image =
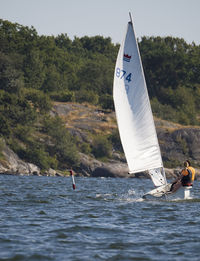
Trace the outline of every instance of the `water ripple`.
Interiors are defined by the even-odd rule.
[[[79,260],[83,261],[87,260],[124,260],[155,260],[176,260],[180,261],[189,260],[198,261],[200,253],[199,245],[200,237],[200,201],[197,181],[193,191],[193,199],[185,201],[146,201],[141,198],[142,193],[151,188],[150,180],[124,179],[76,178],[77,187],[76,191],[71,190],[71,178],[32,177],[1,176],[0,178],[0,260],[19,261],[40,260],[44,261],[53,260],[57,261],[64,260]]]

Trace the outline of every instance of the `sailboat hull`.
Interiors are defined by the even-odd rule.
[[[190,199],[190,192],[192,188],[192,186],[182,187],[180,187],[177,191],[173,193],[169,192],[171,185],[172,184],[166,184],[168,185],[164,185],[152,190],[144,195],[143,196],[144,199],[153,200],[177,200],[175,199],[180,200]]]

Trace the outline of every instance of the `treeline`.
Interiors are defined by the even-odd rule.
[[[145,72],[147,84],[151,100],[153,112],[157,117],[187,125],[199,125],[200,107],[200,46],[196,46],[195,44],[187,44],[183,39],[168,37],[163,38],[159,37],[143,37],[140,43],[140,49]]]
[[[52,36],[39,36],[34,28],[30,28],[0,20],[1,51],[1,59],[5,59],[9,57],[9,64],[12,60],[12,66],[19,72],[18,78],[25,89],[30,89],[39,90],[46,94],[53,100],[82,102],[85,101],[105,107],[112,107],[112,84],[113,66],[117,53],[118,47],[113,45],[110,38],[105,39],[101,36],[91,37],[75,38],[72,42],[66,34],[62,34],[56,37]]]
[[[0,134],[21,158],[34,162],[44,169],[49,167],[62,168],[72,166],[78,162],[76,142],[66,130],[61,119],[49,117],[49,113],[52,106],[52,101],[75,102],[87,102],[105,109],[113,110],[112,86],[115,63],[119,45],[114,45],[110,38],[104,38],[100,36],[76,38],[72,40],[65,34],[54,36],[39,36],[35,29],[12,23],[8,21],[0,20]],[[152,104],[153,111],[156,116],[165,119],[184,124],[199,124],[200,94],[200,47],[193,44],[188,44],[182,39],[168,37],[164,38],[156,37],[149,38],[143,37],[139,43],[148,88]]]

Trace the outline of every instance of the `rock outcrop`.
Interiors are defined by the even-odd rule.
[[[83,173],[81,174],[85,176],[98,177],[130,177],[132,176],[128,174],[128,168],[126,163],[124,163],[117,161],[102,162],[90,157],[89,156],[82,153],[80,153],[80,158],[81,162],[80,166],[77,170],[77,173]]]
[[[162,155],[164,161],[173,162],[182,162],[186,160],[186,159],[190,159],[196,166],[199,166],[200,162],[200,148],[199,144],[200,138],[200,128],[191,127],[191,128],[187,127],[183,127],[175,129],[160,128],[158,127],[157,129],[158,137],[161,149]]]
[[[80,155],[81,163],[79,168],[75,169],[76,173],[81,176],[92,177],[110,177],[114,178],[118,177],[125,178],[150,178],[148,172],[144,172],[132,174],[127,173],[129,172],[128,167],[126,163],[121,162],[112,160],[108,162],[102,162],[90,157],[87,155],[81,153]],[[179,175],[182,169],[180,168],[165,168],[166,178],[172,180],[176,179]],[[196,169],[196,179],[200,179],[200,169]]]
[[[31,163],[27,163],[23,161],[18,157],[16,153],[15,153],[6,145],[4,141],[1,141],[2,145],[2,156],[0,162],[0,173],[9,174],[14,174],[18,175],[22,174],[27,175],[40,175],[40,168],[35,165]]]
[[[80,167],[75,169],[75,174],[80,176],[93,177],[111,177],[116,178],[114,177],[129,178],[150,178],[147,172],[138,173],[134,174],[129,174],[127,164],[123,162],[112,160],[108,162],[102,162],[88,156],[80,152],[80,161],[81,159]],[[4,174],[27,175],[35,175],[56,176],[63,176],[63,174],[55,170],[51,169],[42,174],[40,168],[33,164],[22,161],[5,143],[3,148],[2,153],[4,157],[0,161],[0,174]],[[180,172],[181,169],[167,169],[166,167],[165,171],[168,179],[175,179]],[[198,180],[200,177],[200,170],[197,169],[197,174],[196,176]]]
[[[169,168],[166,168],[166,174],[168,178],[175,178],[180,171],[180,167],[185,159],[190,159],[196,167],[200,167],[200,148],[199,144],[200,136],[200,127],[187,127],[159,119],[155,119],[155,123],[162,155],[164,162]],[[69,132],[79,140],[79,142],[92,144],[92,136],[103,134],[110,134],[117,129],[117,126],[114,112],[100,111],[94,106],[70,103],[55,103],[51,114],[60,116],[64,120],[65,125]],[[77,175],[96,177],[123,177],[127,178],[142,177],[149,177],[146,172],[133,174],[132,175],[128,174],[128,168],[123,153],[119,153],[113,150],[112,158],[105,162],[100,161],[92,157],[82,153],[80,153],[80,167],[74,168]],[[50,169],[44,173],[34,164],[24,162],[4,143],[2,153],[3,157],[0,157],[0,173],[14,174],[33,175],[62,176],[62,174],[54,170]],[[172,169],[171,163],[178,168]],[[199,176],[199,172],[197,168],[197,177]]]

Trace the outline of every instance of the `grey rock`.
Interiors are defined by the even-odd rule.
[[[4,157],[4,163],[0,162],[0,173],[8,174],[12,174],[27,175],[31,175],[35,174],[40,175],[40,168],[35,165],[31,163],[27,163],[23,161],[6,145],[4,141],[2,141],[3,143],[3,148],[2,153]]]
[[[158,119],[156,119],[155,122],[157,132],[162,155],[164,162],[174,162],[177,167],[176,169],[165,169],[167,178],[176,178],[181,169],[180,169],[183,162],[187,159],[191,160],[195,166],[200,166],[200,148],[199,144],[200,136],[200,127],[186,127],[173,123]],[[116,130],[117,126],[116,122],[115,113],[102,111],[94,107],[82,104],[68,103],[55,103],[52,110],[52,115],[57,115],[62,117],[65,121],[65,125],[69,132],[81,142],[92,144],[92,140],[95,135],[101,134],[99,135],[109,134]],[[128,175],[128,169],[125,158],[122,152],[118,153],[119,147],[116,152],[114,147],[112,157],[108,162],[102,162],[90,156],[80,153],[81,162],[80,167],[75,169],[77,175],[81,175],[91,177],[120,177],[133,178],[131,177],[146,178],[150,176],[145,172],[141,173],[137,173],[133,175]],[[11,150],[5,144],[3,151],[4,158],[0,162],[0,173],[11,173],[29,175],[42,175],[39,168],[33,164],[24,162]],[[57,176],[61,174],[54,170],[50,169],[43,175]],[[199,172],[197,168],[197,179],[199,176]]]

